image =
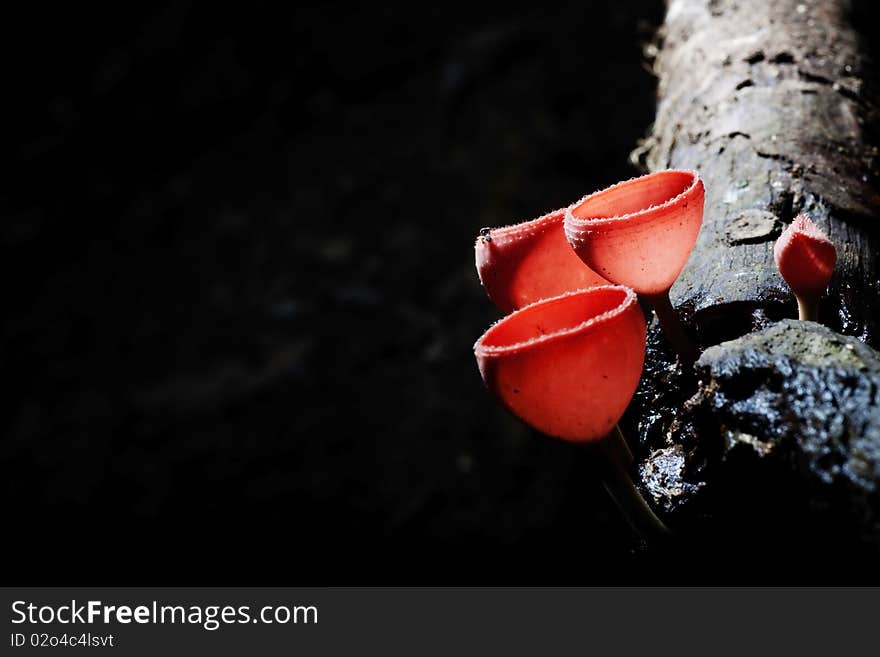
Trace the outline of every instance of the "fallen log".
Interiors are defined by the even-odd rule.
[[[755,309],[790,316],[793,299],[774,267],[771,247],[783,224],[805,211],[841,246],[837,271],[821,319],[832,327],[872,343],[876,338],[880,292],[877,276],[878,150],[873,134],[879,120],[874,71],[849,20],[848,3],[841,0],[822,2],[742,0],[727,2],[672,0],[662,34],[664,44],[654,65],[659,77],[659,105],[653,132],[644,148],[648,169],[689,168],[699,170],[707,188],[704,224],[694,253],[672,292],[673,302],[692,306],[705,340],[712,342],[748,327]]]
[[[835,403],[809,396],[845,372],[842,399],[847,390],[873,390],[874,368],[850,368],[849,350],[838,350],[819,363],[790,342],[786,353],[774,353],[769,342],[749,342],[750,358],[738,359],[746,348],[742,342],[724,343],[798,315],[794,298],[776,270],[771,249],[782,228],[799,213],[806,212],[837,245],[838,261],[832,284],[819,312],[822,324],[877,348],[880,316],[880,280],[877,273],[880,250],[877,128],[880,123],[875,69],[859,37],[848,1],[670,0],[654,67],[658,77],[658,110],[652,132],[632,155],[648,169],[682,168],[698,170],[707,186],[704,219],[697,245],[670,295],[704,348],[715,345],[698,364],[698,379],[679,371],[655,329],[650,337],[648,366],[629,422],[638,426],[643,457],[639,469],[645,489],[679,526],[689,527],[710,516],[737,517],[726,532],[741,532],[754,516],[748,505],[764,505],[762,529],[771,526],[780,513],[789,513],[786,531],[799,531],[797,523],[811,523],[819,506],[831,523],[856,516],[854,535],[870,535],[879,543],[872,486],[880,487],[880,472],[868,458],[866,488],[840,496],[840,472],[860,458],[854,451],[880,454],[880,413],[867,413],[859,425],[842,411],[828,422],[851,422],[825,445],[833,455],[824,478],[803,464],[805,456],[798,436],[810,426],[816,412],[834,413]],[[800,385],[778,385],[769,396],[761,377],[778,375],[778,357],[797,364]],[[731,433],[753,437],[750,459],[740,458],[728,448]],[[746,426],[736,424],[735,402],[768,412],[751,414]],[[770,487],[745,497],[737,486],[750,477]],[[809,348],[840,338],[822,334]],[[775,454],[768,477],[763,455]],[[754,366],[763,350],[767,367]],[[725,362],[723,386],[717,365]],[[801,340],[814,333],[793,331]]]

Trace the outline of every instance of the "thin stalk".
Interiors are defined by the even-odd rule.
[[[605,441],[609,443],[609,448],[614,450],[618,461],[625,469],[630,467],[634,461],[634,456],[627,443],[620,429],[619,425],[615,425],[614,429],[609,434]]]
[[[799,320],[806,321],[811,321],[818,322],[819,308],[819,299],[817,298],[801,297],[796,295],[799,314]]]
[[[668,537],[671,533],[667,526],[658,518],[635,486],[627,471],[628,467],[632,462],[632,455],[617,425],[614,430],[599,443],[600,467],[603,485],[634,530],[647,541]]]
[[[677,313],[670,302],[668,290],[655,295],[645,295],[655,312],[664,335],[674,349],[683,365],[689,367],[697,360],[699,353],[696,346],[686,332]]]

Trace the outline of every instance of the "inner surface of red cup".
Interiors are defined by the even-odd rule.
[[[609,282],[590,269],[573,251],[566,238],[563,226],[565,212],[563,208],[526,222],[489,231],[488,235],[478,238],[475,247],[476,266],[481,283],[492,302],[504,312],[510,312],[544,298],[555,296],[574,290],[609,284]]]
[[[702,221],[704,201],[704,185],[695,171],[667,170],[628,180],[587,196],[567,209],[564,221],[564,228],[569,242],[576,253],[588,266],[610,281],[631,287],[641,294],[652,295],[667,292],[683,268],[695,244]]]
[[[474,349],[480,371],[487,386],[512,413],[543,433],[571,441],[591,441],[601,439],[609,433],[621,418],[635,391],[641,375],[645,353],[645,321],[633,290],[620,286],[603,286],[573,292],[540,301],[518,310],[492,326],[476,343]]]

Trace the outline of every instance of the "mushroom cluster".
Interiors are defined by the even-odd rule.
[[[473,346],[483,382],[510,412],[541,432],[560,439],[590,445],[605,486],[632,525],[647,539],[669,533],[639,492],[629,474],[634,458],[618,426],[642,375],[646,348],[646,323],[636,295],[652,306],[663,332],[685,369],[692,367],[699,353],[671,304],[669,292],[695,246],[702,222],[705,191],[697,172],[667,170],[624,181],[587,196],[565,208],[513,226],[481,230],[476,243],[476,268],[487,295],[506,316],[488,329]],[[833,243],[803,214],[782,234],[774,249],[776,264],[797,297],[801,319],[816,319],[819,298],[829,283],[836,257]]]
[[[668,291],[679,275],[695,243],[702,220],[704,189],[698,174],[688,171],[663,171],[619,183],[534,220],[512,226],[482,230],[476,244],[476,268],[487,295],[506,315],[477,341],[474,350],[484,382],[507,409],[533,427],[552,437],[593,445],[604,484],[635,529],[647,537],[668,532],[639,493],[627,471],[634,461],[618,425],[640,381],[646,349],[646,326],[637,294],[652,304],[667,336],[685,366],[692,364],[697,354],[669,301]]]

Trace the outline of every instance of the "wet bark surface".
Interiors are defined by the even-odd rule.
[[[719,543],[748,551],[760,544],[782,546],[813,542],[817,553],[830,547],[839,555],[865,538],[876,540],[876,455],[878,451],[875,352],[854,367],[849,356],[878,344],[878,217],[877,80],[870,46],[857,32],[860,7],[846,2],[706,2],[670,1],[655,68],[659,77],[659,108],[653,131],[636,153],[651,170],[673,167],[698,169],[707,189],[704,223],[696,248],[671,294],[704,348],[714,345],[697,364],[696,376],[681,373],[656,334],[650,340],[648,373],[638,394],[639,430],[647,455],[639,470],[654,499],[685,525],[712,526],[719,531]],[[850,339],[816,326],[774,321],[798,315],[794,299],[775,267],[771,249],[783,226],[803,211],[816,221],[837,245],[839,262],[819,316],[824,324]],[[831,526],[840,538],[838,545],[827,539]],[[829,351],[820,364],[812,348]],[[756,336],[719,344],[757,330]],[[784,349],[773,339],[785,334]]]
[[[641,466],[641,475],[655,503],[672,513],[705,488],[711,488],[716,477],[747,482],[751,486],[755,471],[777,476],[784,482],[801,480],[795,488],[803,493],[805,502],[845,515],[841,520],[859,523],[866,539],[880,542],[880,526],[877,515],[880,504],[880,354],[854,337],[843,336],[813,322],[783,320],[765,329],[707,349],[696,365],[700,389],[685,405],[671,429],[677,440],[651,454]],[[736,500],[736,494],[729,490],[724,493]]]

